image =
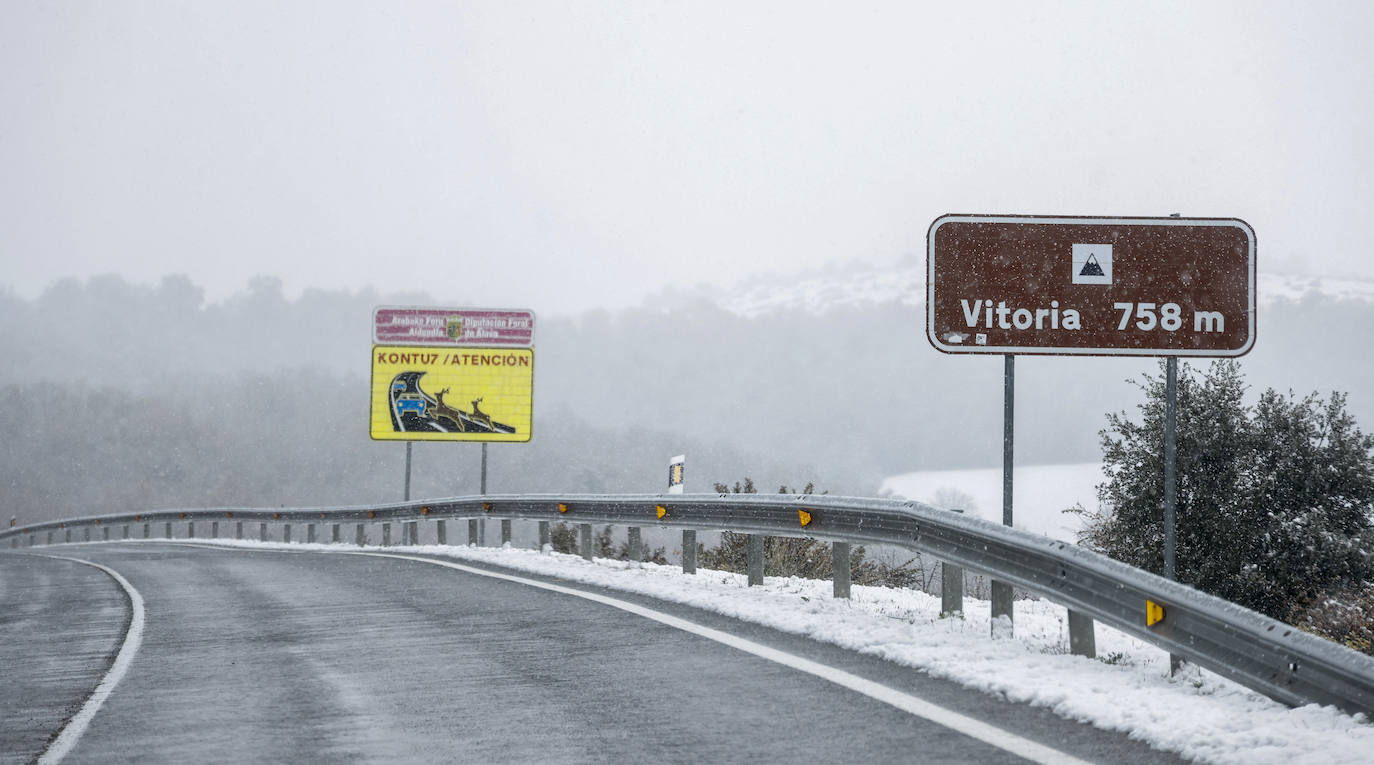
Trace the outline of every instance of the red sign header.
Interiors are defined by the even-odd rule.
[[[533,347],[534,315],[532,311],[520,309],[491,309],[408,307],[380,307],[374,310],[373,343],[381,345],[465,346],[486,347]]]

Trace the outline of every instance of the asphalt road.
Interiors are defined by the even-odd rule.
[[[677,628],[585,599],[415,561],[344,554],[228,550],[167,543],[61,545],[32,551],[98,562],[120,573],[141,594],[147,611],[143,638],[127,672],[72,748],[64,762],[612,762],[1023,762],[1014,748],[986,743],[818,677]],[[6,551],[0,562],[0,762],[32,762],[84,701],[109,666],[130,621],[130,600],[108,574],[70,561]],[[1090,762],[1167,763],[1172,758],[1122,736],[1068,721],[875,659],[694,609],[624,594],[579,587],[630,602],[860,676]]]

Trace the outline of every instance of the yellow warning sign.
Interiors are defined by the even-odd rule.
[[[1151,627],[1164,620],[1165,616],[1164,608],[1160,605],[1150,600],[1146,600],[1146,622],[1147,626]]]
[[[375,440],[525,442],[531,439],[534,349],[451,346],[376,346],[372,350],[372,373],[370,435]]]

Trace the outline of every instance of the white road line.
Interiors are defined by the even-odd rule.
[[[349,554],[398,559],[431,564],[482,576],[514,582],[607,605],[717,642],[759,657],[818,677],[1034,762],[1061,765],[1088,765],[1084,761],[1060,751],[859,676],[677,617],[625,601],[586,591],[425,557],[387,553],[353,552]]]
[[[39,765],[49,765],[60,762],[75,745],[105,701],[126,673],[141,643],[145,621],[145,610],[142,596],[122,575],[104,565],[76,558],[54,555],[41,555],[50,558],[78,563],[101,570],[115,580],[124,590],[130,599],[132,615],[127,633],[111,667],[77,713],[68,722],[57,737],[38,760]]]

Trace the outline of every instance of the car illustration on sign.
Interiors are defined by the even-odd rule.
[[[492,433],[515,434],[516,428],[495,421],[479,407],[484,398],[479,397],[471,402],[471,412],[450,405],[443,399],[450,391],[446,388],[432,397],[420,387],[420,380],[426,373],[422,371],[406,371],[395,375],[390,386],[391,422],[395,432],[468,433]]]

